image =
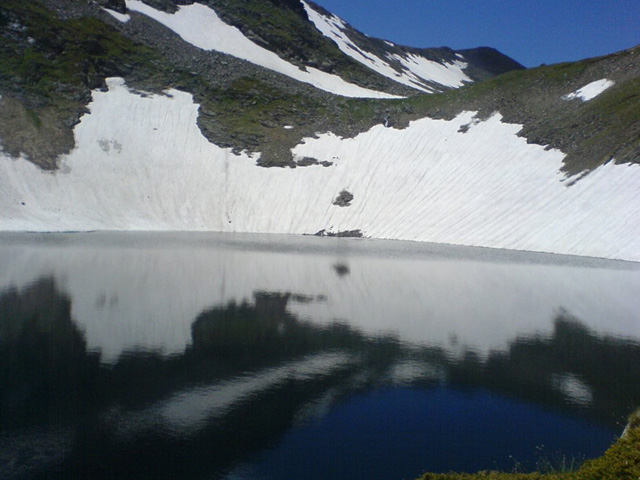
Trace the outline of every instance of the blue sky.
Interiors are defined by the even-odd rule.
[[[314,0],[318,4],[338,15],[362,32],[402,44],[419,47],[447,46],[457,49],[485,46],[494,47],[528,67],[582,59],[611,53],[640,44],[640,0]]]

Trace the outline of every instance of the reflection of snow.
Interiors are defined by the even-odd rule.
[[[444,380],[444,373],[439,367],[422,362],[414,361],[405,361],[394,365],[393,366],[389,376],[392,382],[399,385],[408,385],[416,381],[433,380]]]
[[[162,402],[151,406],[142,411],[126,415],[120,422],[119,432],[125,436],[160,425],[179,434],[194,433],[213,418],[225,416],[233,408],[237,408],[243,403],[257,398],[267,390],[292,381],[301,382],[328,375],[352,363],[352,359],[344,354],[335,353],[319,355],[253,374],[244,375],[216,385],[182,391]]]
[[[341,392],[339,388],[330,388],[318,398],[311,401],[305,404],[295,413],[294,423],[298,428],[315,420],[319,420],[327,415]],[[355,388],[358,386],[352,383],[351,387]]]
[[[564,395],[573,403],[583,406],[589,406],[593,400],[593,395],[591,387],[583,382],[576,376],[570,373],[554,375],[552,379],[552,385]]]
[[[483,356],[491,350],[503,350],[517,337],[552,334],[554,317],[564,312],[578,319],[597,336],[603,334],[638,339],[640,303],[640,269],[635,264],[588,260],[577,258],[384,241],[265,235],[96,233],[46,236],[41,243],[31,235],[0,236],[0,292],[12,286],[23,288],[40,277],[53,276],[60,290],[71,298],[72,316],[84,333],[90,350],[100,350],[102,362],[115,362],[124,350],[145,349],[165,354],[182,353],[191,341],[191,326],[199,314],[214,306],[223,306],[230,302],[253,302],[255,291],[293,293],[292,298],[310,301],[289,301],[288,312],[321,326],[340,321],[371,337],[389,333],[401,342],[442,347],[449,356],[472,350]],[[336,263],[348,265],[351,274],[338,278],[333,268]]]

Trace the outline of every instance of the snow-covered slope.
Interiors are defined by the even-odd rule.
[[[569,94],[564,97],[566,100],[570,100],[578,98],[584,101],[589,101],[596,97],[611,87],[616,83],[612,81],[607,79],[601,79],[596,81],[592,82],[577,90]]]
[[[371,52],[365,51],[351,40],[348,35],[346,22],[334,15],[327,16],[313,9],[308,3],[302,1],[309,18],[320,32],[335,42],[343,53],[380,74],[400,83],[422,91],[432,93],[433,89],[430,84],[435,83],[447,87],[459,87],[472,80],[465,74],[464,70],[467,66],[462,56],[458,54],[458,59],[451,62],[437,62],[412,53],[401,54],[397,53],[387,54],[388,61]],[[389,60],[397,62],[398,66],[394,67],[390,64]],[[389,46],[394,47],[392,43],[386,42]]]
[[[310,84],[322,90],[342,96],[364,98],[400,98],[393,95],[364,88],[347,82],[337,76],[309,67],[303,70],[281,58],[273,52],[259,46],[244,36],[240,30],[223,22],[212,8],[198,3],[180,6],[173,15],[153,8],[139,0],[127,0],[126,5],[130,11],[142,13],[161,23],[176,33],[187,42],[201,49],[222,52],[285,75],[299,81]]]
[[[293,150],[297,158],[310,157],[333,163],[330,167],[314,166],[292,169],[267,169],[255,166],[256,159],[243,154],[237,156],[206,141],[197,126],[198,107],[190,95],[173,89],[165,95],[140,95],[129,91],[122,80],[110,79],[108,92],[94,91],[90,111],[75,129],[76,149],[62,159],[59,171],[45,172],[23,158],[0,157],[0,230],[54,231],[108,229],[135,230],[199,230],[312,234],[321,230],[338,231],[360,229],[365,236],[575,254],[640,261],[640,166],[607,163],[572,185],[561,172],[563,153],[531,144],[516,135],[521,126],[502,123],[500,115],[478,122],[469,111],[450,121],[422,119],[401,130],[377,126],[349,140],[326,134],[304,141]],[[349,206],[335,206],[334,201],[344,189],[354,196]]]
[[[123,23],[127,23],[130,19],[130,15],[126,14],[123,14],[111,9],[106,8],[102,8],[102,10],[108,13],[112,16],[119,21]]]

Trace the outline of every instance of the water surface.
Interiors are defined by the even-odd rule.
[[[640,264],[463,247],[367,240],[258,235],[146,233],[93,233],[89,234],[4,234],[0,236],[0,468],[10,478],[103,479],[213,479],[414,478],[425,471],[472,471],[495,468],[529,470],[564,457],[579,459],[600,455],[621,432],[625,416],[640,403]]]

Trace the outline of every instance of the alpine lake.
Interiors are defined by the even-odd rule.
[[[0,477],[6,480],[142,480],[149,479],[214,480],[414,479],[425,472],[526,471],[562,468],[602,454],[622,432],[627,416],[640,405],[640,263],[399,241],[249,234],[97,232],[60,234],[0,233]]]

